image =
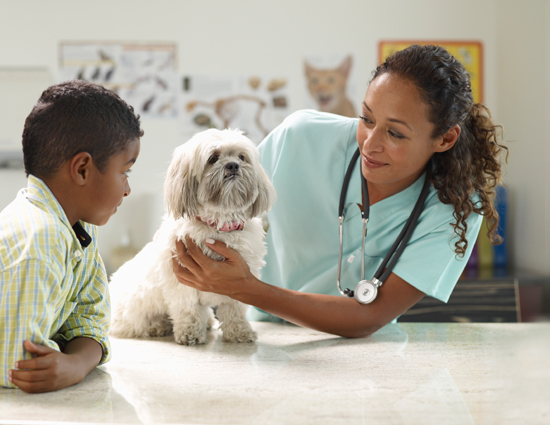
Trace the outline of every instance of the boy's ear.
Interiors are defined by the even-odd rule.
[[[90,154],[86,152],[80,152],[73,157],[70,161],[70,175],[72,180],[78,185],[83,185],[86,183],[90,176],[91,167],[93,166],[92,158]]]

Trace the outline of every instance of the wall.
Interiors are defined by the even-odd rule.
[[[545,168],[546,173],[543,179],[545,190],[544,192],[546,201],[545,206],[545,214],[543,218],[545,229],[544,235],[545,247],[545,259],[550,258],[550,177],[550,153],[550,129],[548,125],[545,125],[545,132],[544,143],[546,155]],[[550,122],[550,75],[547,70],[550,70],[550,6],[547,1],[545,4],[545,20],[544,24],[545,32],[545,88],[545,97],[544,102],[545,108],[544,123]],[[547,261],[544,261],[546,274],[548,275],[550,266]]]
[[[384,2],[364,0],[280,0],[276,2],[244,0],[198,2],[177,0],[152,2],[131,0],[83,2],[64,0],[20,0],[16,2],[0,0],[0,66],[47,66],[56,77],[59,41],[72,40],[104,40],[177,42],[180,73],[239,73],[252,71],[288,75],[291,83],[292,110],[302,108],[306,103],[303,87],[302,60],[305,55],[348,52],[354,55],[359,100],[365,90],[376,62],[378,40],[386,39],[482,40],[485,50],[485,100],[497,119],[519,140],[532,140],[540,150],[543,144],[543,123],[514,123],[515,106],[506,100],[503,93],[522,94],[526,113],[534,96],[531,87],[544,77],[540,68],[530,81],[512,74],[522,68],[515,60],[523,57],[523,45],[536,45],[545,32],[539,23],[544,0],[522,1],[523,18],[509,36],[507,32],[520,2],[506,1],[501,12],[499,0],[466,0],[459,3],[451,0],[388,0]],[[177,120],[143,120],[143,127],[146,134],[142,141],[142,152],[131,176],[132,193],[109,223],[100,230],[100,247],[106,260],[111,249],[120,239],[125,229],[129,229],[134,243],[141,246],[149,240],[160,222],[162,207],[162,180],[173,148],[181,143]],[[550,266],[539,255],[529,259],[519,253],[528,248],[539,253],[545,243],[542,235],[532,245],[525,239],[531,234],[537,236],[537,222],[528,222],[512,217],[514,239],[519,245],[515,252],[519,265],[550,273]],[[522,192],[521,198],[514,196],[514,201],[528,204],[540,202],[532,191],[520,191],[528,181],[519,174],[532,172],[531,167],[518,172],[529,159],[519,147],[511,157],[508,176],[515,192]],[[4,206],[24,183],[24,176],[0,170],[0,207]],[[513,213],[522,215],[524,207],[514,206]],[[539,213],[534,219],[542,221]],[[508,50],[503,44],[512,44]],[[528,84],[529,90],[521,89]]]
[[[519,3],[513,0],[499,1],[497,12],[497,70],[496,74],[497,88],[498,119],[504,126],[505,138],[508,142],[509,151],[509,161],[505,181],[510,190],[511,202],[510,214],[511,218],[511,255],[518,267],[550,275],[550,228],[549,224],[550,212],[550,176],[548,171],[550,162],[549,134],[547,129],[548,111],[545,107],[545,99],[548,106],[548,68],[545,64],[549,57],[547,50],[545,55],[545,36],[548,41],[548,33],[545,27],[549,22],[548,2],[531,1]]]

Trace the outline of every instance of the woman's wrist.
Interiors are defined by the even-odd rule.
[[[251,272],[243,279],[242,283],[238,284],[234,289],[228,296],[231,298],[246,304],[253,305],[254,301],[261,297],[260,293],[262,285],[267,285],[255,276]]]

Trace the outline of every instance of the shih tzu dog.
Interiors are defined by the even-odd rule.
[[[240,253],[256,277],[263,266],[266,249],[264,242],[265,233],[259,215],[269,210],[275,198],[274,188],[259,162],[259,155],[256,146],[238,130],[222,130],[210,129],[197,134],[186,143],[175,149],[164,184],[164,196],[167,213],[154,241],[147,244],[134,258],[123,265],[111,278],[112,320],[110,335],[117,337],[165,336],[173,332],[176,342],[186,345],[204,344],[207,340],[207,331],[215,322],[211,306],[215,308],[225,342],[254,342],[258,337],[246,319],[246,305],[225,296],[202,292],[179,283],[173,272],[172,258],[175,254],[175,242],[188,236],[210,257],[218,261],[224,259],[205,245],[205,239],[210,238],[223,242]]]

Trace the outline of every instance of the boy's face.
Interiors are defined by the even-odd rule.
[[[90,174],[91,182],[88,194],[87,210],[81,220],[97,226],[106,224],[112,215],[116,213],[117,207],[121,205],[123,198],[129,195],[131,190],[128,180],[128,174],[132,165],[136,162],[140,149],[140,139],[136,139],[130,142],[124,150],[110,158],[106,168],[102,174],[94,165]]]

